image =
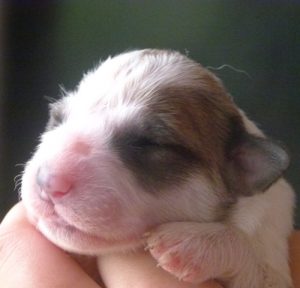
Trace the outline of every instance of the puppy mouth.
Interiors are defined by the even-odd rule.
[[[126,236],[122,239],[117,239],[107,238],[101,235],[101,236],[83,231],[74,225],[70,223],[56,211],[54,204],[49,201],[42,201],[41,206],[35,211],[34,215],[31,215],[32,222],[43,235],[52,242],[63,249],[70,252],[91,254],[102,253],[111,250],[115,250],[118,246],[125,247],[136,246],[136,244],[141,242],[138,236]],[[42,213],[38,213],[41,209]]]
[[[68,250],[72,252],[81,252],[87,248],[93,250],[94,246],[104,247],[113,245],[113,241],[105,239],[104,237],[100,237],[95,235],[84,232],[75,227],[75,226],[68,223],[61,217],[57,213],[53,213],[52,217],[40,218],[37,223],[37,228],[51,241],[55,243],[62,248]]]

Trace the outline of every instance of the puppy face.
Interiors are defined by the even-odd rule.
[[[22,197],[30,217],[45,236],[64,249],[74,252],[96,254],[117,249],[126,249],[140,245],[143,233],[163,222],[187,220],[205,222],[218,220],[224,214],[225,208],[241,194],[249,195],[270,185],[287,166],[287,156],[279,146],[266,140],[252,136],[246,131],[240,114],[218,79],[198,64],[177,52],[154,50],[142,50],[119,55],[106,61],[85,76],[75,91],[51,105],[50,118],[47,128],[33,157],[28,163],[23,176]]]

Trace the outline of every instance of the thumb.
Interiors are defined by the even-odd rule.
[[[29,223],[27,219],[25,210],[21,201],[11,209],[2,222],[0,226],[0,275],[1,283],[5,287],[20,287],[21,282],[23,288],[35,288],[42,287],[46,288],[63,287],[73,287],[100,288],[81,268],[77,262],[66,253],[50,242]]]

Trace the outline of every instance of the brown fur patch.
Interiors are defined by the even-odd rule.
[[[198,87],[168,87],[160,90],[157,97],[153,97],[153,103],[150,109],[149,115],[153,114],[158,116],[172,131],[174,141],[189,150],[199,159],[201,159],[201,166],[207,168],[207,174],[211,177],[216,177],[220,175],[225,163],[228,151],[237,139],[243,127],[242,121],[237,109],[231,99],[223,88],[208,74],[205,80],[205,87],[201,86],[201,82],[203,83],[203,78]]]
[[[226,187],[226,168],[231,149],[240,141],[240,137],[244,132],[243,122],[237,108],[223,86],[222,82],[213,74],[198,64],[184,56],[172,51],[147,50],[143,53],[143,57],[153,57],[153,64],[150,60],[149,67],[156,67],[157,74],[153,75],[152,69],[148,69],[140,80],[159,79],[158,84],[154,81],[151,87],[151,94],[143,89],[136,83],[134,91],[129,89],[132,101],[143,104],[142,118],[135,119],[130,123],[124,123],[124,127],[115,131],[112,142],[126,165],[133,171],[138,180],[153,191],[159,190],[167,185],[178,185],[180,181],[185,181],[190,174],[200,173],[206,176],[218,187]],[[156,66],[155,56],[162,54],[174,57],[172,64],[176,63],[178,71],[163,75],[160,70],[165,68]],[[175,53],[179,56],[174,58]],[[143,95],[147,95],[146,99]]]

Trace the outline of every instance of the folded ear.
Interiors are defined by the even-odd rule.
[[[289,156],[283,147],[274,141],[266,138],[259,137],[246,133],[245,133],[235,145],[231,149],[229,155],[229,165],[227,173],[227,181],[231,190],[244,195],[252,195],[258,192],[261,192],[267,189],[272,183],[278,179],[287,168],[289,164]]]

